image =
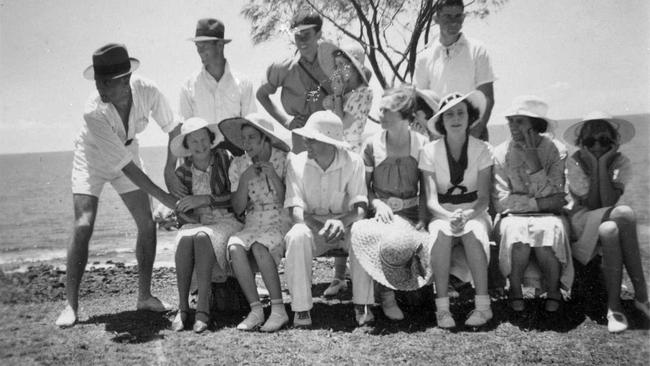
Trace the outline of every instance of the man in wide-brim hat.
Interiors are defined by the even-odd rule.
[[[289,155],[286,180],[285,208],[290,208],[293,226],[285,236],[287,285],[292,297],[291,307],[294,312],[294,326],[308,327],[312,324],[310,311],[313,306],[311,289],[312,269],[312,258],[333,249],[349,249],[349,231],[352,223],[364,218],[367,205],[367,190],[365,182],[365,168],[360,156],[349,151],[349,144],[343,141],[343,125],[339,117],[329,111],[319,111],[310,116],[304,127],[293,130],[294,135],[302,136],[306,141],[307,151]],[[359,265],[355,257],[350,254],[350,267],[353,285],[353,302],[361,308],[375,302],[372,293],[372,280]]]
[[[139,60],[130,57],[124,45],[111,43],[100,48],[93,54],[92,63],[83,73],[84,77],[95,82],[97,93],[91,96],[86,105],[82,130],[75,142],[72,173],[72,188],[75,217],[72,239],[67,255],[67,274],[66,285],[67,305],[56,321],[56,325],[63,327],[73,326],[77,320],[79,286],[87,262],[89,242],[92,234],[100,194],[105,183],[111,183],[133,216],[138,230],[136,249],[139,287],[137,309],[163,312],[170,309],[150,293],[151,277],[156,248],[156,226],[152,218],[149,194],[171,209],[175,207],[177,198],[158,187],[143,173],[136,135],[144,130],[151,115],[163,131],[169,134],[170,140],[178,134],[177,122],[167,101],[155,85],[150,81],[130,74],[139,67]],[[169,152],[164,176],[170,187],[182,185],[174,174],[175,160]]]
[[[252,82],[245,76],[231,70],[231,65],[226,58],[224,46],[232,41],[225,37],[225,26],[223,22],[214,18],[204,18],[197,21],[195,36],[187,40],[194,43],[203,67],[186,79],[181,88],[179,102],[179,112],[183,120],[193,117],[199,117],[211,124],[211,130],[215,134],[217,144],[222,143],[219,147],[228,149],[236,155],[242,155],[242,151],[224,140],[223,136],[216,126],[221,121],[227,118],[242,117],[257,111]]]

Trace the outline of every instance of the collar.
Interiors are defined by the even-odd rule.
[[[335,158],[327,169],[323,170],[318,163],[314,160],[307,157],[306,164],[310,165],[326,173],[332,172],[339,169],[342,169],[346,163],[350,159],[346,159],[347,155],[347,150],[336,148]],[[304,153],[307,154],[307,152]]]
[[[232,75],[229,64],[228,60],[226,58],[226,62],[224,68],[224,73],[220,81],[217,81],[207,70],[204,64],[202,67],[201,70],[201,77],[208,81],[209,82],[217,84],[220,84],[229,79],[233,76]]]
[[[461,32],[459,37],[455,42],[448,46],[445,46],[442,44],[439,35],[437,38],[437,43],[440,47],[444,48],[448,48],[450,49],[458,47],[467,44],[467,39],[464,34],[465,33]]]

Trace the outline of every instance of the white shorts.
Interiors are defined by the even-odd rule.
[[[101,158],[101,152],[93,145],[87,145],[80,141],[76,141],[73,153],[73,162],[71,178],[72,194],[84,194],[99,197],[105,183],[110,182],[118,194],[122,194],[134,191],[140,189],[121,171],[115,171],[107,166]],[[139,155],[138,141],[134,139],[128,148],[133,157],[133,162],[144,171],[144,167]]]

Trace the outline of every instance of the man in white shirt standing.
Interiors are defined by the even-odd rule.
[[[439,36],[433,40],[416,62],[414,73],[414,83],[417,88],[433,90],[441,99],[453,92],[465,94],[478,89],[485,95],[487,102],[485,112],[482,117],[472,128],[470,132],[473,136],[488,141],[487,124],[489,120],[494,103],[494,96],[493,83],[495,79],[489,55],[483,44],[476,40],[466,37],[462,31],[462,27],[465,17],[463,0],[440,0],[434,18],[439,27]]]
[[[107,44],[93,53],[93,64],[84,71],[84,77],[95,82],[97,92],[92,94],[85,107],[83,128],[74,143],[72,177],[72,187],[74,211],[74,225],[72,239],[67,252],[66,287],[67,305],[56,320],[58,327],[72,327],[77,321],[79,287],[88,259],[88,250],[97,212],[99,197],[105,183],[111,183],[129,210],[137,226],[136,258],[138,263],[138,292],[137,309],[161,312],[169,310],[168,306],[150,293],[152,272],[156,251],[156,226],[152,217],[149,194],[171,209],[175,207],[177,198],[155,185],[142,170],[142,163],[139,156],[137,134],[143,131],[151,116],[165,133],[169,133],[169,142],[179,133],[178,124],[167,101],[153,82],[131,74],[139,65],[139,60],[129,57],[125,46],[120,44]],[[174,175],[174,159],[168,149],[165,179],[171,188],[182,184]]]
[[[183,120],[193,117],[199,117],[211,123],[217,123],[226,118],[242,117],[256,111],[256,107],[252,84],[249,80],[231,72],[230,65],[225,57],[224,46],[232,40],[224,38],[225,27],[221,21],[213,18],[206,18],[198,20],[195,37],[188,39],[194,42],[203,65],[201,69],[186,79],[181,89],[180,96],[179,112]],[[242,153],[239,149],[225,141],[220,130],[213,128],[217,141],[223,142],[221,147],[227,148],[237,155]]]

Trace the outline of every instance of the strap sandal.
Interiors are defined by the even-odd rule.
[[[77,313],[70,305],[66,305],[66,306],[55,321],[55,325],[61,328],[67,328],[71,327],[75,325],[77,321]]]
[[[327,289],[323,292],[323,296],[327,297],[331,297],[336,295],[341,291],[342,291],[346,290],[348,286],[346,280],[336,278],[332,280]]]
[[[303,328],[308,328],[312,326],[312,320],[309,311],[300,311],[294,313],[294,318],[293,323],[294,327]]]
[[[627,319],[623,313],[615,311],[608,309],[607,313],[608,329],[609,332],[614,333],[622,332],[628,328],[628,323]]]
[[[456,324],[454,319],[450,311],[446,310],[436,311],[436,321],[439,328],[446,329],[450,329],[456,327]]]
[[[468,318],[465,322],[465,325],[471,327],[479,327],[485,325],[488,321],[492,319],[493,314],[490,308],[482,310],[475,309],[471,311]]]
[[[204,331],[208,328],[209,317],[209,313],[202,311],[196,311],[195,322],[193,326],[193,331],[196,333],[200,333]],[[205,315],[200,317],[206,319],[204,320],[199,319],[200,314]]]
[[[369,305],[354,305],[355,315],[355,320],[359,326],[363,326],[372,323],[375,319],[374,315],[370,309]]]
[[[650,319],[650,301],[646,300],[646,302],[641,302],[635,299],[634,302],[635,307],[640,311],[648,318]]]
[[[264,324],[260,329],[260,331],[265,332],[274,332],[279,330],[285,326],[289,322],[289,318],[285,311],[285,313],[271,312],[270,316]]]
[[[179,332],[185,329],[185,323],[187,320],[189,316],[189,312],[187,311],[183,311],[179,310],[171,324],[171,329],[176,332]]]
[[[511,309],[516,312],[521,312],[525,310],[525,303],[523,298],[521,297],[510,297],[509,299],[508,297],[508,302]]]
[[[554,313],[558,311],[562,303],[561,299],[551,298],[552,297],[547,297],[544,302],[544,309],[545,311],[550,313]]]
[[[259,327],[264,321],[263,311],[258,312],[251,310],[247,316],[242,322],[237,325],[237,329],[245,331],[251,331]],[[262,314],[260,317],[260,313]]]

